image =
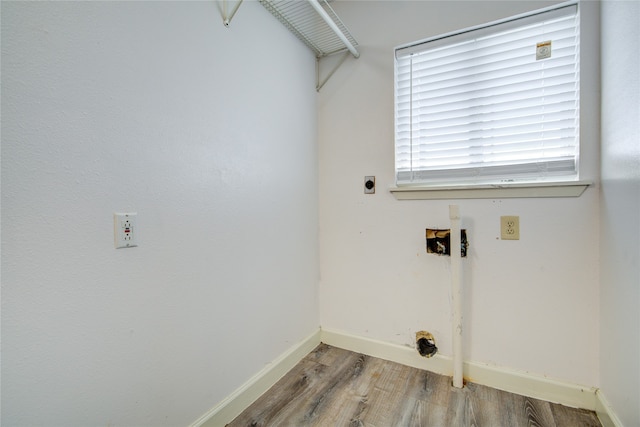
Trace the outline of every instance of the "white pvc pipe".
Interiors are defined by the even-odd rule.
[[[461,260],[461,235],[459,210],[457,205],[449,205],[450,227],[450,251],[452,276],[452,280],[453,340],[453,386],[459,388],[463,388],[463,369],[462,346],[462,290],[461,281],[462,277]]]
[[[326,23],[335,33],[338,36],[355,58],[359,58],[360,54],[335,23],[331,17],[325,11],[320,4],[318,0],[308,0],[309,4],[313,7]]]

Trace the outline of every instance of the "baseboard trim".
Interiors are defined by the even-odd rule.
[[[193,423],[190,427],[216,427],[223,426],[230,422],[271,387],[306,356],[320,343],[321,332],[319,328],[318,330],[305,339],[288,350],[264,368]]]
[[[288,372],[317,346],[321,342],[333,346],[448,376],[453,376],[452,361],[450,357],[437,354],[431,358],[425,358],[419,355],[415,348],[390,343],[353,335],[335,330],[319,329],[308,337],[285,352],[193,423],[190,427],[216,427],[229,423]],[[526,396],[561,404],[595,411],[602,423],[603,427],[623,427],[602,391],[594,387],[582,386],[507,368],[493,366],[476,362],[464,362],[463,373],[465,380]]]
[[[596,411],[596,388],[577,385],[511,369],[493,366],[475,362],[465,362],[463,373],[465,380],[522,395],[561,404]],[[356,336],[333,330],[321,329],[321,341],[327,344],[391,361],[445,375],[452,376],[452,358],[438,354],[431,358],[425,358],[419,355],[414,347],[408,347]]]
[[[333,330],[321,329],[321,342],[332,346],[394,362],[444,375],[451,376],[453,374],[451,358],[437,354],[430,358],[426,358],[419,355],[415,348],[376,340],[368,338],[353,335]]]
[[[485,385],[506,391],[567,406],[595,411],[596,405],[596,394],[597,388],[575,384],[525,372],[473,362],[465,362],[465,380]]]
[[[596,393],[596,407],[595,411],[603,427],[623,427],[623,425],[615,413],[612,407],[600,388]]]

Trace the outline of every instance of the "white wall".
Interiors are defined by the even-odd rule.
[[[360,44],[361,58],[347,61],[321,91],[319,98],[320,211],[320,314],[322,327],[402,345],[415,346],[415,332],[424,328],[434,333],[441,354],[451,355],[451,319],[449,258],[425,254],[425,227],[449,228],[448,206],[452,201],[397,201],[387,190],[394,185],[393,144],[393,48],[397,45],[539,8],[552,3],[532,1],[504,2],[422,1],[339,1],[332,4]],[[578,198],[458,200],[464,227],[468,230],[471,247],[465,273],[464,358],[592,386],[598,384],[598,216],[598,188],[596,184]],[[584,6],[582,50],[582,178],[597,182],[599,125],[597,3],[589,3]],[[520,215],[520,241],[499,240],[500,215]],[[363,176],[376,175],[377,194],[363,195]]]
[[[2,425],[59,426],[178,426],[194,421],[275,358],[316,330],[319,324],[317,289],[317,167],[314,56],[256,2],[244,2],[228,29],[223,26],[218,2],[2,2]],[[138,211],[140,247],[128,249],[113,249],[113,211]]]
[[[602,184],[601,207],[601,239],[603,246],[601,254],[601,347],[600,366],[602,391],[625,427],[640,425],[640,265],[640,217],[640,62],[637,54],[640,43],[640,2],[606,1],[602,3]]]

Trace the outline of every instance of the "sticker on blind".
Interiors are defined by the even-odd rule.
[[[547,41],[543,42],[537,43],[536,48],[536,60],[540,60],[550,58],[551,56],[551,46],[552,42],[550,41]]]

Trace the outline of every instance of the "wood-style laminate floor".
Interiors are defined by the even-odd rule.
[[[228,426],[308,426],[385,427],[408,426],[463,427],[469,426],[510,427],[524,426],[559,427],[601,426],[594,412],[571,408],[501,391],[468,382],[462,390],[451,386],[451,378],[326,345],[321,344],[269,390],[234,420]]]

